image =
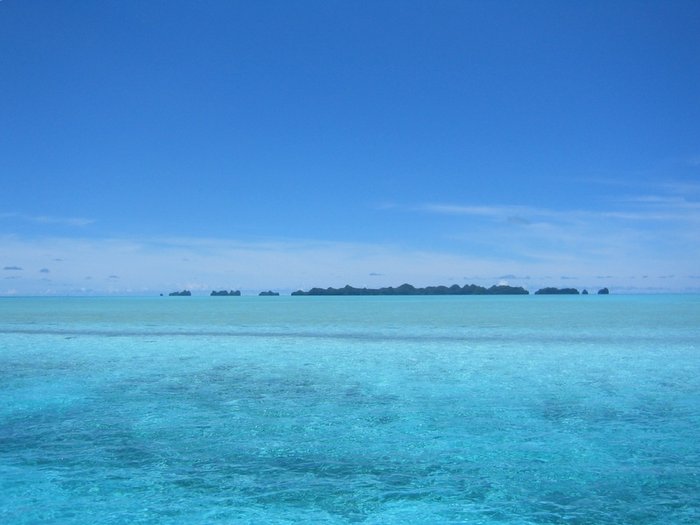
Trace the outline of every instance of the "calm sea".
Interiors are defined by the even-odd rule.
[[[300,297],[0,298],[0,523],[49,523],[72,524],[362,523],[367,524],[695,524],[700,522],[700,296],[448,297]]]

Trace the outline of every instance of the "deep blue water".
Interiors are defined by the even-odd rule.
[[[700,522],[700,296],[472,297],[9,298],[0,300],[0,523],[263,523],[688,524]]]

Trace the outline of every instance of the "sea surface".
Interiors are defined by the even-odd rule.
[[[0,524],[121,524],[318,523],[341,524],[700,524],[700,295],[601,296],[447,297],[193,297],[121,298],[0,298]]]

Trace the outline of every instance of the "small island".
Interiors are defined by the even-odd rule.
[[[403,284],[397,287],[385,287],[376,289],[368,288],[357,288],[347,285],[342,288],[313,288],[306,292],[301,290],[292,293],[291,296],[373,296],[438,295],[527,295],[529,292],[523,288],[506,285],[495,285],[488,288],[472,284],[461,287],[455,284],[449,287],[445,286],[430,286],[423,288],[417,288],[409,284]]]
[[[183,290],[181,291],[177,291],[169,293],[169,296],[190,296],[192,295],[191,291],[187,290]]]
[[[277,296],[281,295],[277,292],[274,292],[270,290],[266,291],[263,291],[258,294],[260,296]]]
[[[536,291],[534,295],[578,295],[579,291],[574,288],[564,288],[546,287]]]
[[[233,291],[233,290],[229,291],[223,290],[219,291],[212,291],[209,296],[241,296],[241,294],[240,290]]]
[[[605,287],[601,289],[596,293],[599,295],[606,295],[610,293],[608,288],[606,287]]]

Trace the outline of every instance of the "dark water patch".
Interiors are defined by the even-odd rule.
[[[363,332],[290,331],[212,330],[185,331],[181,330],[157,330],[151,331],[90,329],[78,330],[5,328],[0,330],[0,334],[13,335],[61,336],[66,339],[85,337],[132,338],[248,338],[317,339],[377,342],[397,342],[438,343],[442,342],[479,343],[497,342],[502,343],[530,343],[534,341],[544,344],[553,343],[580,344],[641,344],[650,345],[655,343],[670,344],[698,344],[698,334],[671,334],[657,335],[633,334],[603,334],[549,333],[540,331],[531,336],[520,334],[511,334],[506,330],[494,333],[478,333],[422,334]]]
[[[531,523],[646,523],[670,517],[673,523],[693,523],[684,520],[698,500],[686,498],[698,487],[698,468],[624,471],[603,470],[597,474],[577,469],[574,455],[564,469],[552,463],[535,461],[525,452],[495,438],[478,443],[468,439],[451,452],[430,449],[430,439],[419,431],[412,435],[398,435],[395,450],[373,448],[370,436],[365,444],[348,442],[352,420],[332,449],[305,438],[306,434],[265,432],[255,442],[246,438],[248,434],[233,421],[212,419],[210,413],[163,421],[153,433],[139,429],[134,419],[151,411],[149,404],[132,413],[131,420],[117,408],[106,412],[102,403],[60,413],[49,412],[29,419],[17,418],[2,426],[3,438],[16,439],[10,449],[0,446],[5,461],[26,454],[26,465],[54,473],[54,480],[67,494],[89,498],[94,487],[144,500],[144,507],[154,502],[179,501],[178,507],[204,505],[217,507],[224,500],[230,506],[282,506],[302,511],[314,508],[345,522],[362,522],[398,505],[426,505],[438,522],[469,522],[469,518],[515,520]],[[218,426],[211,437],[203,437],[199,430],[208,426]],[[476,447],[483,451],[470,460],[460,457]],[[128,404],[142,400],[124,396],[121,402]],[[166,516],[159,511],[151,518]],[[546,445],[560,447],[555,441]],[[552,408],[559,415],[562,408]]]
[[[0,378],[7,380],[13,380],[34,377],[69,376],[85,370],[89,369],[91,365],[87,359],[79,359],[74,357],[41,355],[41,359],[28,359],[24,356],[20,357],[10,356],[0,356]]]

